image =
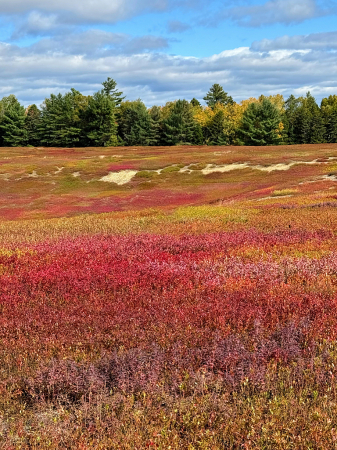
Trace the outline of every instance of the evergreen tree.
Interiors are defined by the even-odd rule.
[[[74,89],[70,89],[72,90],[64,95],[60,94],[56,95],[52,94],[49,98],[45,100],[42,106],[41,119],[39,129],[40,138],[43,145],[50,146],[74,147],[83,144],[82,126],[80,117],[83,110],[87,107],[88,99]]]
[[[197,122],[196,121],[194,128],[193,144],[198,145],[202,145],[206,142],[205,141],[203,130],[201,125]]]
[[[191,103],[191,105],[195,107],[197,106],[201,106],[200,102],[195,98],[193,98],[190,103]]]
[[[154,107],[150,108],[149,112],[151,119],[151,139],[154,144],[152,145],[161,145],[162,140],[163,128],[163,118],[162,111],[161,107],[157,106],[152,106]]]
[[[321,103],[321,111],[326,131],[325,138],[325,142],[333,143],[337,143],[337,95],[331,95],[327,98],[324,98]]]
[[[312,112],[311,131],[311,137],[310,141],[312,144],[316,144],[325,142],[326,127],[325,126],[323,117],[319,108],[317,108]]]
[[[16,147],[21,146],[25,146],[27,143],[27,133],[24,126],[25,124],[25,109],[20,104],[16,97],[11,95],[11,96],[3,98],[0,103],[1,103],[0,108],[0,130],[2,145]]]
[[[250,103],[243,115],[241,124],[238,131],[241,142],[246,145],[275,145],[280,144],[282,137],[279,128],[281,118],[279,110],[268,99],[264,98],[261,102]]]
[[[234,102],[231,96],[230,96],[224,91],[223,87],[218,84],[213,84],[212,86],[204,98],[205,101],[207,105],[213,109],[217,102],[218,103],[225,105],[233,104]]]
[[[327,142],[332,143],[337,143],[337,107],[333,107],[335,108],[332,108],[329,114],[328,119],[326,123],[326,134]]]
[[[117,87],[117,82],[109,77],[108,76],[107,80],[102,83],[104,93],[113,101],[115,106],[118,107],[122,102],[125,98],[126,97],[122,97],[123,93],[117,90],[116,85]]]
[[[210,122],[206,127],[207,143],[210,145],[227,145],[228,141],[226,136],[224,132],[224,126],[225,118],[223,110],[219,110],[212,118]]]
[[[118,144],[117,135],[117,124],[115,118],[115,104],[107,94],[102,90],[89,97],[86,109],[82,110],[81,117],[82,121],[83,133],[85,137],[84,145],[89,146],[115,146]]]
[[[33,146],[37,146],[40,144],[39,133],[40,119],[41,113],[35,104],[28,106],[26,112],[25,127],[27,134],[27,143]]]
[[[292,95],[285,101],[285,110],[282,116],[282,122],[285,128],[285,133],[287,137],[286,142],[291,145],[299,143],[299,125],[298,120],[299,112],[300,100],[293,95]]]
[[[155,138],[155,125],[145,105],[141,100],[132,101],[128,101],[121,104],[120,109],[119,127],[118,130],[121,139],[125,145],[139,145],[144,146],[153,145],[156,143]]]
[[[324,142],[325,133],[325,129],[324,120],[319,107],[316,102],[314,97],[308,91],[306,97],[299,98],[300,105],[297,112],[297,116],[295,122],[295,127],[297,131],[297,142],[302,144],[319,143]]]
[[[174,105],[170,112],[169,116],[164,120],[163,127],[163,136],[165,144],[170,145],[185,144],[189,144],[193,143],[195,126],[195,122],[194,121],[190,103],[185,100],[177,100]]]

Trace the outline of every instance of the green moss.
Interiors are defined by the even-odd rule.
[[[154,171],[144,170],[137,172],[137,175],[136,173],[135,178],[145,178],[150,179],[155,177],[159,175]]]
[[[61,190],[62,191],[70,191],[76,189],[80,187],[84,184],[80,179],[72,176],[73,175],[68,174],[59,179],[57,179],[57,189]]]
[[[161,174],[173,173],[174,172],[179,172],[181,168],[180,165],[173,165],[175,166],[170,166],[165,168],[161,170]]]
[[[197,164],[193,164],[189,165],[189,169],[194,170],[202,170],[207,167],[207,164],[199,163],[195,163]]]

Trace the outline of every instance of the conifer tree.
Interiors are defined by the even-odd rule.
[[[151,119],[151,139],[153,143],[153,145],[161,145],[162,140],[163,126],[163,117],[161,108],[158,106],[152,106],[154,107],[150,108],[149,112]]]
[[[325,140],[326,129],[323,118],[321,112],[319,108],[318,108],[313,111],[312,115],[311,128],[311,137],[310,142],[313,144],[323,143]]]
[[[115,104],[107,94],[102,90],[89,97],[87,107],[81,112],[82,125],[83,133],[85,137],[85,141],[84,145],[89,146],[114,146],[118,145],[117,134],[117,124],[115,118]]]
[[[327,142],[332,143],[337,143],[337,107],[335,107],[331,109],[326,125],[326,129],[327,131],[326,135],[327,139]]]
[[[286,142],[291,145],[299,143],[299,125],[298,121],[299,117],[299,112],[300,100],[293,95],[291,95],[285,102],[285,110],[282,116],[282,121],[284,125],[285,129],[286,137]]]
[[[324,123],[326,131],[325,138],[325,142],[333,143],[337,143],[337,95],[331,95],[327,98],[324,98],[321,103],[321,108],[322,116],[324,120]]]
[[[201,106],[200,102],[195,98],[193,98],[190,102],[192,106],[196,107],[197,106]]]
[[[163,127],[163,136],[165,144],[171,145],[184,144],[189,144],[193,143],[195,126],[195,122],[194,121],[190,103],[185,100],[177,100],[174,105],[170,112],[169,116],[164,120]]]
[[[52,94],[49,98],[45,100],[42,106],[40,126],[39,127],[40,140],[43,145],[50,146],[75,147],[73,146],[83,145],[82,127],[81,120],[81,112],[87,107],[88,99],[75,89],[71,89],[71,91],[63,95],[61,94],[56,95]]]
[[[27,143],[27,133],[24,126],[25,124],[25,110],[23,106],[18,101],[15,96],[11,95],[11,96],[3,98],[0,103],[0,130],[2,145],[16,147],[21,146],[25,146]]]
[[[41,113],[35,104],[28,106],[26,111],[25,128],[27,135],[27,141],[28,145],[37,146],[40,144],[39,133],[40,119]]]
[[[282,137],[279,127],[281,120],[280,113],[276,106],[272,104],[270,100],[265,98],[260,102],[254,102],[249,105],[243,115],[241,124],[238,131],[241,142],[246,145],[276,145],[281,143]]]
[[[150,115],[145,105],[141,100],[131,102],[129,101],[121,104],[120,110],[119,127],[119,136],[125,145],[140,145],[144,146],[153,145],[156,143],[154,133],[154,124]]]
[[[314,97],[308,92],[306,96],[299,99],[300,105],[298,109],[296,120],[296,126],[298,133],[298,143],[305,144],[315,143],[319,143],[324,142],[325,132],[325,127],[323,117],[320,109],[316,102]]]
[[[120,105],[125,98],[125,97],[121,96],[124,94],[122,92],[117,90],[116,85],[117,87],[117,82],[109,77],[108,76],[107,80],[102,83],[104,93],[114,102],[115,107],[121,106]]]
[[[197,122],[196,121],[194,128],[193,144],[198,145],[203,145],[205,142],[205,140],[202,126]]]
[[[223,87],[218,84],[213,84],[212,86],[204,98],[204,99],[208,107],[214,108],[217,103],[219,103],[223,105],[227,105],[235,103],[234,102],[231,96],[229,96],[227,92],[224,91]]]

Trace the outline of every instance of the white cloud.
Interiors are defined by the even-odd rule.
[[[130,99],[142,98],[148,105],[159,104],[178,98],[202,98],[213,83],[220,83],[236,100],[266,94],[301,92],[309,88],[319,97],[328,93],[337,93],[337,81],[335,77],[337,70],[337,59],[335,53],[322,50],[310,50],[300,51],[294,50],[252,51],[247,47],[227,51],[205,58],[174,56],[161,53],[140,53],[132,55],[102,53],[97,57],[94,51],[85,55],[80,52],[76,53],[76,46],[62,51],[43,51],[36,45],[26,48],[5,44],[0,44],[0,68],[1,72],[0,91],[4,95],[15,93],[26,105],[34,101],[38,103],[51,93],[64,92],[74,87],[87,94],[100,89],[100,83],[109,76],[117,80],[119,86]],[[112,37],[108,34],[97,37],[102,44]],[[125,35],[116,35],[116,40],[124,41]],[[94,40],[93,35],[87,38]]]
[[[280,49],[297,50],[309,49],[322,50],[332,50],[337,49],[337,32],[327,32],[323,33],[315,33],[307,35],[283,36],[272,40],[264,39],[260,41],[256,41],[252,43],[251,48],[252,50],[261,51],[268,51]]]
[[[8,14],[12,15],[23,14],[37,14],[36,19],[38,20],[40,14],[46,15],[55,14],[65,22],[110,23],[115,23],[121,20],[127,19],[143,12],[150,11],[162,11],[168,8],[168,0],[132,0],[41,0],[1,0],[1,14]],[[30,20],[35,20],[33,16]]]
[[[84,32],[60,34],[50,38],[44,38],[26,49],[26,52],[44,54],[60,54],[69,55],[88,56],[97,58],[114,54],[122,54],[127,55],[152,50],[158,50],[168,47],[168,41],[162,37],[156,36],[146,36],[134,37],[121,33],[115,33],[92,29]]]
[[[39,36],[56,34],[61,34],[68,31],[69,25],[63,25],[59,23],[58,18],[56,14],[49,14],[47,15],[37,11],[33,11],[26,16],[22,21],[22,17],[14,18],[14,22],[16,26],[15,30],[12,36],[13,39],[17,39],[23,37],[27,35]]]
[[[268,25],[278,23],[290,24],[299,23],[312,18],[328,14],[331,9],[324,9],[318,6],[314,0],[303,0],[299,1],[293,0],[268,0],[264,5],[245,6],[235,7],[223,13],[222,18],[226,17],[232,19],[240,25],[244,26],[259,27],[263,25]]]

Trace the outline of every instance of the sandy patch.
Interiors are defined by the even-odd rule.
[[[111,172],[107,175],[101,178],[99,181],[116,183],[118,185],[122,185],[126,184],[131,181],[132,178],[136,175],[138,171],[134,170],[123,170],[125,171],[115,172]]]
[[[71,174],[73,175],[72,176],[75,178],[79,177],[80,176],[80,172],[75,172]]]
[[[208,175],[214,173],[224,173],[232,171],[245,169],[258,170],[269,173],[275,171],[286,171],[296,165],[306,165],[327,164],[327,162],[323,162],[316,160],[311,161],[294,161],[287,163],[282,163],[272,164],[268,166],[258,165],[251,165],[247,162],[226,164],[219,165],[213,164],[209,164],[204,168],[198,171],[204,175]],[[139,172],[135,170],[125,170],[117,172],[111,172],[107,175],[101,178],[99,181],[110,182],[120,185],[127,184]],[[181,173],[190,174],[197,171],[190,167],[197,163],[192,163],[181,168],[177,173]],[[153,170],[145,170],[148,172],[154,172],[160,175],[166,169],[172,167],[177,167],[177,164],[175,164],[161,169]],[[325,176],[332,181],[337,181],[337,176],[335,180],[333,177]],[[330,157],[329,160],[336,158],[334,157]],[[320,179],[324,179],[324,177]]]
[[[282,163],[274,164],[270,166],[259,166],[261,165],[255,166],[251,166],[252,169],[256,169],[262,171],[269,172],[267,173],[274,171],[284,171],[288,170],[297,163],[293,162],[292,163],[286,164]]]
[[[205,175],[217,172],[221,172],[221,173],[248,168],[254,170],[258,170],[270,173],[270,172],[275,171],[284,171],[289,170],[292,166],[301,164],[306,165],[326,164],[328,162],[320,162],[316,160],[307,162],[305,161],[293,161],[289,163],[281,163],[273,164],[269,166],[255,165],[250,165],[247,163],[238,163],[226,164],[222,165],[208,164],[205,169],[200,171]]]
[[[228,172],[234,170],[244,169],[250,166],[246,163],[232,163],[234,164],[217,165],[209,164],[203,169],[201,171],[204,175],[208,175],[209,174],[218,172],[223,173]]]
[[[28,174],[28,177],[31,178],[37,178],[38,176],[37,172],[35,170],[30,174]]]
[[[180,169],[179,172],[180,173],[189,173],[189,174],[193,172],[193,170],[189,168],[191,166],[189,165],[187,166],[186,166]]]
[[[251,168],[259,170],[268,172],[277,171],[284,171],[289,170],[292,166],[297,165],[312,165],[321,164],[325,164],[328,162],[320,162],[316,160],[312,160],[314,161],[294,161],[287,164],[283,163],[274,164],[269,166],[259,166],[261,165],[255,166],[251,166]]]
[[[337,181],[337,176],[335,175],[322,175],[324,176],[320,177],[321,180],[336,181]]]
[[[9,181],[10,174],[8,173],[2,173],[4,174],[0,174],[0,179],[4,180],[5,181]]]

